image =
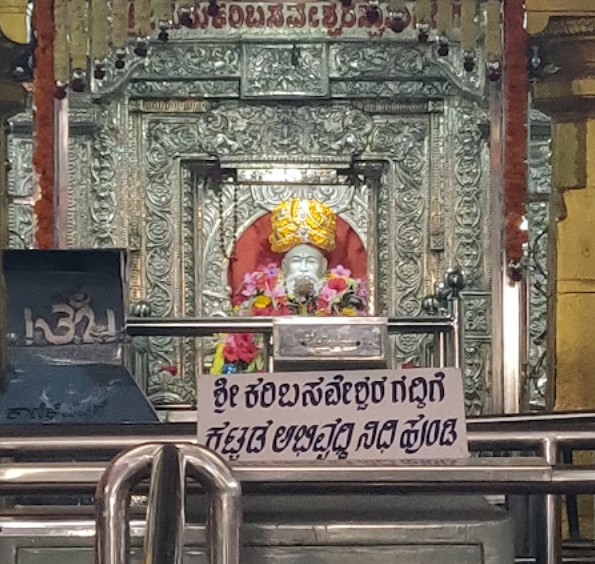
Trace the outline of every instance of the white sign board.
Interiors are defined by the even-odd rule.
[[[201,376],[198,380],[198,438],[200,443],[217,452],[226,459],[265,462],[332,459],[378,461],[420,459],[456,459],[468,456],[462,380],[460,369],[364,370],[359,371],[257,374],[237,374],[226,376]]]

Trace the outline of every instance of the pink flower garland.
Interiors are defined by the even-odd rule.
[[[245,274],[240,288],[234,300],[234,316],[272,316],[305,315],[328,316],[337,315],[352,316],[365,314],[367,294],[365,282],[351,277],[351,271],[340,264],[330,270],[318,294],[312,297],[306,304],[298,303],[293,296],[287,294],[279,266],[273,262],[253,272]],[[215,374],[225,373],[262,371],[264,367],[262,334],[227,334],[220,337],[211,372]]]

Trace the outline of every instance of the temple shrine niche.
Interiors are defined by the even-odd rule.
[[[317,2],[268,4],[255,2],[218,3],[216,12],[203,2],[190,12],[180,7],[162,42],[128,41],[97,65],[84,92],[70,91],[61,103],[63,138],[67,140],[59,173],[59,245],[64,248],[123,248],[129,250],[129,314],[140,316],[170,317],[227,316],[244,307],[252,313],[286,313],[286,306],[245,292],[244,281],[250,286],[269,264],[286,274],[312,262],[326,285],[314,290],[349,290],[342,313],[408,317],[426,315],[427,297],[438,292],[447,268],[460,268],[466,276],[461,310],[464,327],[463,368],[468,412],[500,411],[504,403],[505,374],[492,345],[501,332],[500,273],[501,235],[492,223],[500,212],[495,189],[488,94],[499,77],[496,58],[476,47],[477,21],[494,16],[484,4],[455,1],[451,19],[437,12],[420,28],[407,5]],[[224,339],[160,338],[134,338],[129,351],[129,365],[157,408],[193,408],[196,374],[246,368],[259,356],[226,362],[221,356]],[[545,405],[544,327],[546,270],[543,264],[549,183],[549,123],[535,112],[530,148],[529,265],[528,331],[531,336],[527,374],[513,373],[524,405]],[[37,196],[31,165],[32,111],[11,118],[8,151],[12,165],[8,180],[11,248],[32,248],[38,220],[32,208]],[[297,245],[286,251],[296,256],[284,263],[270,247],[271,217],[291,201],[317,203],[335,219],[335,250],[309,245],[301,256]],[[422,365],[429,341],[421,335],[391,336],[388,356],[392,364]],[[295,286],[307,295],[313,289],[303,280]],[[308,313],[321,309],[309,302]]]

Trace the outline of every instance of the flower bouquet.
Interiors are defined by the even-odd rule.
[[[244,275],[242,285],[233,302],[233,314],[237,316],[277,316],[300,315],[333,316],[353,316],[365,314],[367,293],[364,281],[351,277],[351,271],[340,265],[330,270],[319,290],[315,291],[311,288],[302,288],[297,284],[292,294],[288,294],[278,265],[273,262],[264,267]],[[264,371],[264,344],[262,335],[249,333],[220,335],[211,369],[211,374]]]

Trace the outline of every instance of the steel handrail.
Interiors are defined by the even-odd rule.
[[[193,338],[210,336],[222,333],[259,333],[269,335],[273,333],[274,317],[206,317],[184,318],[129,317],[126,321],[125,332],[132,337],[188,337]],[[387,318],[387,330],[389,334],[433,334],[435,351],[433,365],[461,367],[462,343],[462,328],[460,318],[459,298],[450,300],[450,313],[444,316],[410,317],[396,317],[392,316]],[[341,321],[341,318],[326,318],[333,324]],[[365,321],[367,317],[359,317],[358,321]],[[368,319],[377,321],[378,317],[369,317]]]
[[[186,491],[185,476],[185,463],[180,449],[175,444],[165,444],[157,454],[153,464],[151,476],[146,519],[147,523],[144,547],[144,564],[182,564],[184,542],[183,541],[185,518],[185,495]]]
[[[243,333],[241,332],[271,334],[273,330],[274,317],[202,317],[172,318],[140,317],[129,317],[126,321],[126,333],[131,336],[146,336],[192,337],[209,336],[219,333]],[[401,317],[391,316],[387,318],[387,328],[389,333],[443,333],[453,331],[456,327],[457,318],[453,316],[408,317]],[[367,317],[359,317],[358,320],[364,321]]]
[[[101,474],[95,495],[97,522],[96,547],[96,564],[127,564],[130,558],[129,501],[134,485],[146,477],[155,458],[172,447],[180,452],[189,473],[209,493],[209,516],[207,520],[207,564],[239,564],[239,529],[241,521],[241,486],[219,456],[203,447],[193,444],[191,454],[184,451],[183,445],[146,444],[136,447],[121,454],[108,465]],[[64,466],[55,465],[48,470],[46,465],[46,482],[51,482]],[[30,486],[39,487],[40,474],[34,471],[29,474]],[[96,464],[81,473],[87,477],[101,469]],[[76,482],[81,487],[85,482],[76,476],[70,476],[66,483]],[[148,542],[154,542],[156,532],[154,523],[149,532],[152,536]],[[82,468],[73,469],[71,464],[71,470],[78,474]],[[0,478],[0,488],[7,483]],[[155,515],[153,507],[149,515]]]
[[[209,549],[214,559],[208,563],[237,563],[233,546],[239,546],[239,492],[239,483],[278,488],[297,487],[297,491],[306,492],[308,488],[327,493],[334,491],[368,491],[381,486],[383,491],[396,492],[413,491],[467,493],[471,492],[494,493],[546,493],[546,500],[557,500],[554,494],[595,493],[595,467],[565,468],[527,458],[475,459],[437,464],[362,464],[325,461],[321,463],[273,465],[233,464],[231,474],[220,473],[224,478],[222,483],[202,482],[213,500],[207,524],[209,531],[216,531],[217,526],[223,524],[218,535],[210,536]],[[150,464],[149,458],[170,445],[143,445],[121,455],[103,472],[102,464],[42,464],[0,465],[0,492],[23,489],[29,492],[38,489],[46,491],[64,485],[81,487],[92,485],[97,477],[102,476],[96,495],[98,513],[97,544],[98,564],[119,564],[127,562],[129,533],[127,500],[133,486],[133,479],[140,480]],[[546,518],[541,523],[540,563],[556,564],[560,551],[559,520],[552,513],[557,506],[546,504]],[[219,458],[202,447],[185,443],[178,447],[191,462],[198,473],[195,477],[200,479],[213,474],[208,464],[225,467]],[[221,497],[212,494],[212,487],[229,494]]]
[[[504,457],[500,458],[472,459],[456,462],[393,464],[360,464],[329,461],[293,464],[263,464],[229,463],[230,475],[216,487],[226,485],[234,497],[239,495],[239,483],[249,486],[250,491],[263,492],[300,484],[305,488],[323,486],[327,492],[376,487],[389,491],[402,492],[404,488],[425,491],[442,491],[446,488],[451,491],[493,493],[595,493],[595,466],[571,466],[546,464],[545,460],[526,457]],[[81,491],[88,491],[96,487],[102,516],[111,516],[118,506],[123,514],[128,510],[117,504],[107,507],[106,500],[114,494],[149,477],[152,453],[157,454],[164,445],[149,444],[138,447],[121,455],[112,463],[0,463],[0,493],[39,491],[54,491],[71,487]],[[193,449],[207,450],[196,445],[179,445],[186,458]],[[106,484],[106,475],[117,478],[113,485]],[[214,493],[206,486],[207,493]],[[213,454],[215,460],[221,460]]]
[[[179,433],[181,434],[159,435],[133,434],[120,436],[104,435],[48,436],[41,438],[37,435],[8,437],[4,436],[0,442],[0,455],[5,457],[20,454],[74,453],[72,452],[109,454],[146,443],[176,443],[185,442],[196,445],[197,441],[195,433]],[[469,431],[467,435],[470,449],[477,452],[492,450],[535,451],[542,448],[544,443],[555,443],[558,447],[579,450],[595,450],[595,428],[591,430],[520,430],[490,430],[486,431],[476,430]]]

